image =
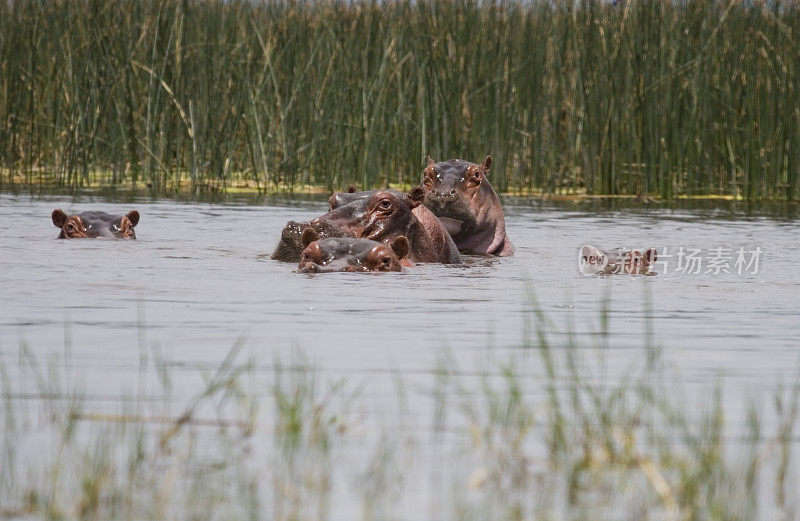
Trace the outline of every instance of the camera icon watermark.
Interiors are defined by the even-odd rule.
[[[653,274],[652,267],[658,258],[657,250],[653,248],[642,250],[619,248],[605,251],[593,246],[585,245],[579,249],[579,271],[584,274],[638,274],[649,275]]]

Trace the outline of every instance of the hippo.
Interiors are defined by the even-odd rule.
[[[579,268],[581,273],[586,274],[618,274],[616,273],[655,275],[651,270],[652,266],[657,260],[657,249],[651,248],[643,251],[620,248],[604,251],[593,246],[585,245],[579,249]]]
[[[436,216],[422,203],[412,208],[412,212],[422,227],[424,236],[431,239],[435,243],[440,244],[449,258],[449,262],[441,261],[436,262],[455,263],[461,263],[462,261],[455,244],[440,219]],[[355,206],[366,206],[372,197],[382,190],[358,191],[351,183],[347,192],[334,192],[329,199],[330,210],[334,210],[342,206],[358,202]],[[393,190],[383,190],[385,192],[390,192],[402,197],[403,193]]]
[[[330,201],[331,211],[310,222],[314,226],[325,223],[342,231],[350,237],[366,238],[389,244],[396,237],[402,235],[408,238],[410,246],[408,257],[409,263],[424,262],[433,262],[449,264],[457,264],[462,262],[458,249],[439,219],[423,206],[424,192],[421,187],[415,186],[407,193],[390,190],[377,190],[361,192],[336,193],[331,196]]]
[[[52,212],[52,223],[61,230],[58,238],[64,239],[79,238],[103,238],[136,239],[134,228],[139,222],[139,212],[135,210],[128,212],[125,216],[113,215],[99,211],[92,211],[74,215],[68,215],[59,208]]]
[[[308,228],[312,228],[320,238],[327,238],[348,237],[345,232],[326,222],[318,221],[313,223],[309,222],[304,222],[288,221],[282,230],[281,237],[277,246],[270,257],[271,259],[286,262],[297,262],[300,258],[306,246],[302,244],[302,232]]]
[[[443,223],[461,252],[499,256],[513,256],[515,248],[506,234],[505,221],[499,198],[489,182],[487,176],[493,159],[488,155],[480,165],[459,159],[453,159],[436,163],[430,157],[423,173],[424,203]]]
[[[349,237],[320,239],[316,231],[312,228],[306,228],[302,234],[302,242],[305,247],[302,253],[298,268],[299,273],[341,272],[373,272],[402,271],[402,265],[401,260],[406,257],[409,250],[409,240],[404,236],[400,235],[394,238],[388,246],[382,243],[369,239],[355,238]]]

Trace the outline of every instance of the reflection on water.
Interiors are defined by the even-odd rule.
[[[403,272],[369,276],[347,273],[308,276],[295,273],[296,266],[268,259],[286,220],[307,220],[327,210],[325,200],[271,200],[275,205],[186,203],[170,201],[118,202],[0,196],[0,290],[5,309],[0,317],[0,356],[13,361],[22,342],[44,359],[68,346],[73,366],[80,369],[88,400],[101,400],[137,388],[142,353],[152,349],[168,353],[172,371],[171,400],[195,394],[198,369],[216,367],[239,339],[256,372],[272,372],[274,359],[289,360],[299,348],[319,373],[364,383],[369,391],[363,408],[380,415],[396,397],[391,379],[400,374],[408,388],[427,391],[432,373],[444,358],[457,360],[460,373],[467,377],[497,367],[488,360],[514,360],[525,352],[526,334],[543,312],[553,345],[587,351],[587,360],[601,360],[596,348],[602,347],[602,373],[612,381],[625,379],[631,363],[654,337],[670,376],[703,394],[719,375],[725,375],[734,396],[791,381],[798,363],[800,330],[800,272],[797,268],[797,207],[784,205],[750,214],[742,203],[688,210],[677,204],[667,208],[604,201],[576,204],[506,200],[507,228],[518,252],[514,258],[468,257],[462,266],[418,265]],[[762,248],[758,273],[687,274],[671,269],[654,276],[581,276],[577,270],[577,252],[580,245],[665,249]],[[57,206],[65,210],[127,211],[134,206],[141,214],[136,241],[59,241],[49,213]],[[414,415],[412,395],[408,416],[385,417],[386,424],[401,423],[424,434],[430,423]],[[6,386],[24,391],[29,384],[9,363]],[[608,297],[609,344],[598,343],[606,326],[599,310]],[[744,406],[734,400],[725,406],[741,425],[745,421]],[[542,368],[530,363],[530,372],[520,376],[535,378]],[[431,404],[420,406],[428,419]]]

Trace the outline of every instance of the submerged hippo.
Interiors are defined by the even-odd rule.
[[[345,232],[325,222],[304,222],[288,221],[282,230],[281,237],[277,246],[270,258],[274,260],[289,262],[297,262],[306,246],[302,244],[302,234],[305,229],[312,228],[320,238],[326,238],[347,237]]]
[[[444,224],[460,251],[464,252],[502,256],[513,256],[515,249],[506,233],[504,216],[498,196],[487,179],[487,175],[491,167],[491,156],[487,156],[481,165],[458,159],[453,159],[437,163],[428,157],[428,164],[423,173],[423,187],[425,191],[425,204]]]
[[[331,208],[329,212],[310,222],[315,227],[322,224],[335,227],[351,237],[366,238],[389,244],[394,238],[402,235],[408,238],[410,246],[408,258],[411,262],[434,262],[450,264],[462,262],[457,247],[438,218],[423,206],[424,192],[418,185],[406,193],[390,190],[380,190],[333,194],[330,200]]]
[[[606,251],[601,250],[593,246],[585,245],[579,249],[579,269],[582,274],[613,274],[617,273],[630,274],[656,274],[651,272],[652,265],[656,262],[658,257],[656,249],[652,248],[643,251],[618,248]]]
[[[92,211],[74,215],[68,215],[60,209],[55,209],[52,214],[53,224],[61,230],[58,238],[64,239],[77,238],[103,238],[136,239],[134,228],[139,222],[139,212],[134,210],[123,216],[113,215],[99,211]]]
[[[395,237],[388,246],[382,243],[367,239],[354,238],[350,237],[320,239],[314,228],[306,228],[302,234],[302,241],[305,247],[302,253],[298,268],[301,273],[340,272],[365,272],[402,271],[402,265],[401,260],[406,257],[409,250],[409,240],[404,236]]]

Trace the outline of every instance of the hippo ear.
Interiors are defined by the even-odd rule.
[[[304,248],[313,242],[319,240],[319,237],[316,231],[312,228],[306,228],[303,232],[301,237],[301,241]]]
[[[435,165],[435,162],[428,154],[427,159],[427,165],[425,166],[431,166]]]
[[[435,184],[437,180],[437,173],[435,163],[428,157],[428,164],[425,168],[423,172],[423,184],[427,189],[432,189]]]
[[[656,262],[658,257],[657,254],[657,250],[654,248],[650,248],[644,252],[644,255],[647,260],[648,263],[651,264]]]
[[[55,226],[59,228],[62,228],[66,222],[68,218],[67,214],[65,214],[61,209],[57,209],[52,212],[52,221]]]
[[[488,173],[489,170],[491,169],[492,159],[491,155],[487,155],[483,162],[481,166],[483,167],[484,171]]]
[[[419,186],[415,186],[409,191],[407,195],[409,203],[411,208],[415,208],[421,204],[424,199],[425,193],[423,188]]]
[[[405,258],[409,252],[410,246],[409,242],[406,236],[401,235],[398,236],[391,242],[390,247],[400,260],[401,259]]]
[[[350,184],[348,188],[348,193],[354,193],[358,191],[356,186],[354,184]]]
[[[134,210],[129,212],[126,216],[130,222],[132,227],[134,227],[138,224],[140,216],[138,211]]]

